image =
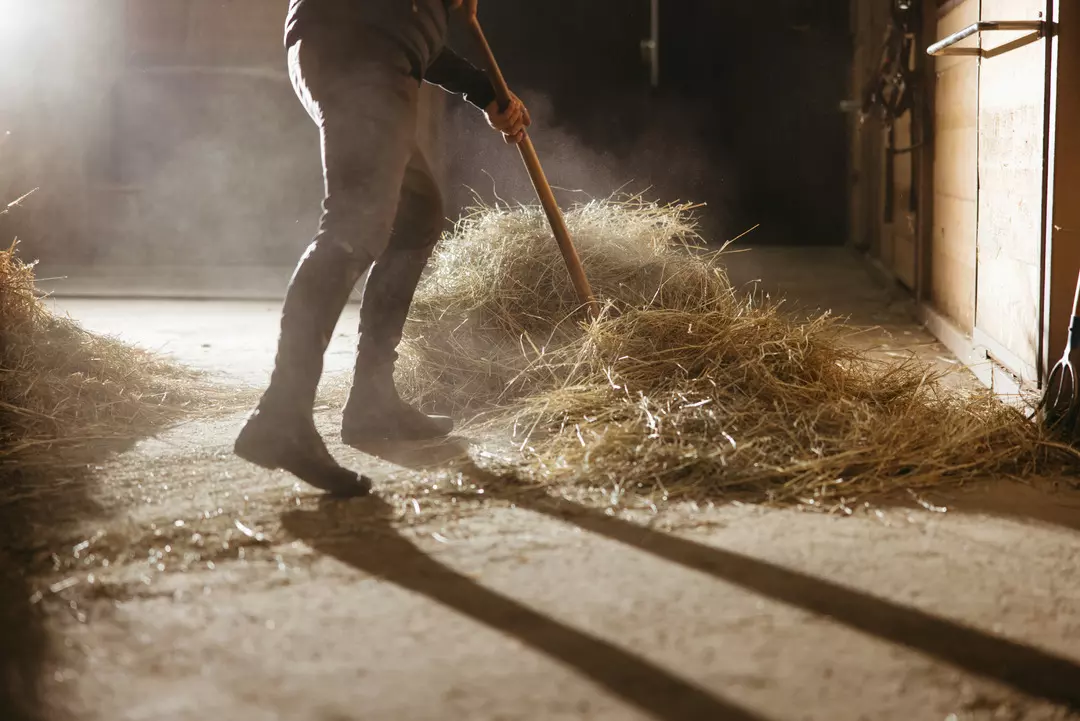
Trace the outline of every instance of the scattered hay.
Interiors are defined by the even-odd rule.
[[[831,504],[863,494],[999,475],[1021,476],[1061,472],[1077,455],[985,390],[963,391],[945,387],[941,375],[918,361],[878,361],[844,343],[843,324],[825,314],[803,322],[784,313],[778,303],[747,298],[733,289],[723,270],[722,256],[700,247],[688,206],[663,206],[635,200],[593,202],[570,209],[566,217],[595,291],[608,306],[598,321],[584,322],[563,263],[540,208],[480,209],[463,219],[436,251],[431,270],[418,292],[402,349],[401,380],[414,399],[430,408],[473,415],[477,422],[512,425],[516,473],[534,482],[602,488],[606,493],[701,499],[743,491],[773,500]]]
[[[33,267],[16,258],[15,246],[0,252],[0,473],[70,464],[88,447],[145,436],[175,420],[194,406],[214,397],[209,385],[200,381],[197,374],[115,340],[88,333],[71,320],[53,315],[35,294]]]
[[[550,354],[582,340],[579,303],[541,208],[526,207],[513,210],[479,208],[459,221],[456,232],[442,240],[414,300],[402,352],[403,382],[419,402],[458,413],[494,408],[543,388],[562,385],[559,369]],[[696,237],[687,206],[667,207],[641,203],[594,203],[578,206],[566,213],[576,246],[597,296],[622,308],[691,308],[708,300],[719,289],[731,292],[719,267],[708,266],[685,251]]]

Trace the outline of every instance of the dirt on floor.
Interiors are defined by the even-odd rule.
[[[741,503],[664,505],[640,509],[609,508],[602,498],[555,496],[508,484],[483,471],[485,452],[497,450],[493,437],[463,435],[439,444],[386,446],[361,453],[336,443],[341,374],[350,367],[352,316],[334,338],[317,421],[337,457],[377,479],[373,497],[330,502],[285,474],[260,471],[231,456],[231,443],[245,411],[185,422],[166,433],[47,480],[49,491],[1,510],[0,687],[0,720],[310,719],[317,721],[456,719],[727,719],[916,720],[1080,719],[1080,491],[1048,481],[1036,489],[1003,479],[918,497],[884,498],[833,513]],[[236,386],[259,387],[272,361],[276,303],[79,300],[54,301],[93,330],[117,334],[210,371]],[[803,289],[780,288],[813,304],[856,308],[868,348],[955,363],[942,346],[911,321],[903,303],[854,266],[844,267],[846,292],[829,278],[796,281]],[[772,278],[807,261],[773,252]],[[448,466],[454,471],[435,476],[423,470]]]

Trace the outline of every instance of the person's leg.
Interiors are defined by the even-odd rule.
[[[297,92],[320,129],[325,188],[320,229],[293,273],[283,306],[278,347],[270,384],[233,446],[237,455],[263,467],[285,469],[314,486],[337,493],[364,493],[371,482],[336,464],[315,429],[312,412],[326,348],[353,287],[389,243],[407,165],[414,144],[418,87],[402,58],[390,57],[383,62],[329,63],[330,56],[301,43],[290,49],[290,66]]]
[[[353,384],[343,413],[342,438],[347,444],[356,445],[375,439],[424,439],[445,436],[453,429],[450,418],[425,415],[400,399],[394,384],[394,366],[398,356],[396,351],[418,283],[444,226],[443,204],[440,190],[421,151],[416,149],[407,168],[399,205],[388,247],[372,268],[364,290]]]

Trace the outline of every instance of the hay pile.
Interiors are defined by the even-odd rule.
[[[70,463],[83,451],[109,441],[127,440],[146,435],[179,417],[203,392],[195,374],[119,342],[88,333],[71,320],[52,315],[35,293],[33,267],[20,261],[13,246],[0,252],[0,473]]]
[[[543,484],[576,484],[618,495],[626,493],[700,499],[746,491],[776,501],[828,502],[896,488],[914,488],[987,476],[1055,473],[1076,460],[1072,450],[1053,442],[1039,427],[986,392],[949,390],[931,369],[914,360],[888,363],[871,359],[842,342],[843,324],[825,315],[801,322],[783,312],[778,303],[749,299],[733,289],[724,272],[721,254],[700,249],[689,207],[656,205],[636,199],[587,203],[567,211],[567,220],[597,295],[609,305],[600,319],[585,323],[564,266],[540,208],[477,209],[439,244],[429,273],[418,292],[402,349],[401,382],[424,407],[473,415],[480,422],[513,425],[516,473]]]

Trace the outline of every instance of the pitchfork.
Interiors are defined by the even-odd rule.
[[[1069,331],[1063,355],[1052,369],[1048,377],[1045,392],[1040,404],[1044,424],[1049,427],[1060,427],[1067,433],[1071,434],[1080,406],[1080,391],[1076,370],[1071,361],[1074,345],[1080,345],[1080,274],[1078,276]]]
[[[580,302],[585,306],[591,317],[596,317],[599,311],[599,305],[594,295],[551,187],[547,180],[531,140],[526,132],[518,147],[523,160],[561,252]],[[504,109],[510,104],[510,91],[476,16],[475,0],[467,0],[465,7],[469,28],[478,47],[484,54],[489,75],[495,90],[500,107]]]

